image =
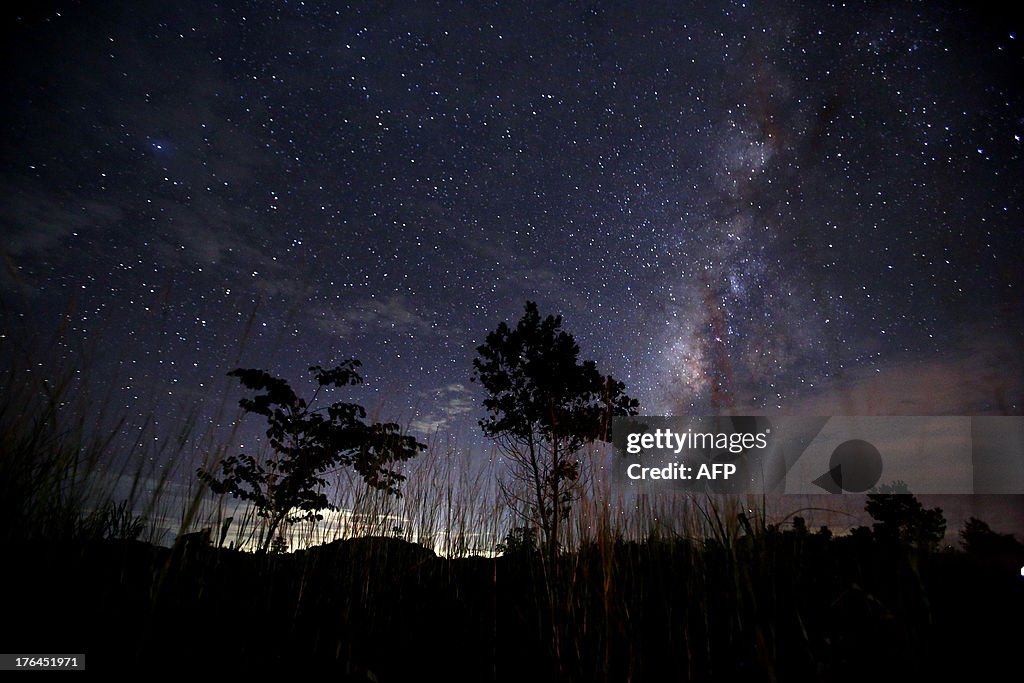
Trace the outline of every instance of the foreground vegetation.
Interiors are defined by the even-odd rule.
[[[497,558],[442,558],[420,545],[382,536],[351,539],[290,553],[260,554],[183,542],[170,549],[136,541],[24,542],[7,547],[5,620],[18,626],[4,641],[10,652],[86,652],[90,669],[267,672],[325,671],[342,680],[406,681],[433,674],[447,680],[851,680],[865,676],[914,678],[959,669],[973,675],[1012,663],[1022,630],[1012,619],[1024,606],[1021,582],[1012,575],[1019,557],[957,553],[916,554],[899,545],[883,546],[869,536],[828,537],[794,531],[761,530],[730,543],[651,538],[640,542],[607,537],[560,556],[557,566],[543,566],[543,556],[525,547]]]
[[[478,470],[458,445],[436,439],[404,474],[401,499],[339,472],[330,487],[338,513],[267,549],[267,520],[195,486],[195,478],[177,476],[223,458],[228,450],[185,428],[170,450],[140,436],[126,439],[124,423],[97,415],[96,402],[72,390],[73,382],[47,379],[33,386],[31,374],[11,372],[0,410],[0,540],[3,544],[4,652],[86,653],[89,670],[267,673],[319,672],[347,681],[467,680],[472,681],[854,680],[966,675],[979,678],[1013,664],[1023,634],[1024,583],[1016,573],[1024,561],[1019,543],[974,519],[963,529],[965,552],[939,549],[941,511],[926,510],[907,494],[880,493],[868,503],[878,524],[834,535],[828,527],[812,533],[798,515],[775,517],[762,502],[732,497],[622,500],[600,485],[600,451],[588,451],[570,512],[560,521],[558,551],[526,515],[510,511],[498,485],[503,469]],[[172,544],[158,531],[170,521],[178,537]],[[179,468],[148,469],[146,463],[180,463]]]

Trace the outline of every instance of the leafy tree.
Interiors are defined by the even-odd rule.
[[[536,529],[531,526],[522,526],[511,529],[506,536],[504,542],[499,544],[495,548],[497,552],[509,557],[528,557],[534,554],[537,549]]]
[[[884,542],[898,542],[924,549],[933,549],[943,538],[947,526],[941,508],[925,509],[918,499],[911,494],[905,482],[898,480],[890,484],[885,484],[875,488],[867,495],[868,500],[865,509],[876,521],[873,525],[875,538]]]
[[[960,535],[965,551],[971,554],[998,554],[1019,553],[1024,550],[1024,546],[1011,534],[1003,534],[993,531],[987,523],[972,516],[965,523]]]
[[[324,475],[337,468],[352,467],[369,486],[399,496],[398,486],[405,476],[391,468],[392,464],[410,459],[427,448],[412,437],[402,435],[396,423],[365,423],[365,409],[356,403],[337,402],[321,407],[314,407],[319,391],[327,386],[340,387],[360,384],[363,380],[356,370],[361,364],[352,358],[329,370],[317,366],[309,367],[318,385],[310,402],[298,397],[287,382],[262,370],[238,368],[227,375],[239,378],[243,386],[258,393],[255,397],[241,399],[239,404],[246,412],[264,416],[270,426],[266,432],[274,455],[262,463],[245,453],[225,458],[220,464],[220,476],[199,468],[196,475],[216,493],[228,493],[254,504],[258,514],[269,521],[261,550],[267,549],[281,526],[304,520],[321,520],[320,510],[335,510],[323,489],[327,483]]]
[[[808,535],[808,530],[806,524],[806,520],[801,516],[795,516],[792,523],[793,527],[793,532],[798,536],[802,537]]]
[[[578,454],[587,443],[611,440],[611,420],[614,415],[636,415],[639,403],[625,394],[623,383],[599,373],[593,361],[579,362],[580,349],[572,336],[561,329],[562,316],[541,318],[536,303],[527,301],[523,316],[514,328],[502,322],[477,349],[472,381],[479,381],[488,394],[483,404],[489,415],[479,421],[483,432],[496,441],[510,458],[512,476],[522,487],[504,491],[515,509],[525,508],[528,521],[539,526],[549,558],[553,560],[559,546],[559,528],[579,493],[580,467]],[[524,495],[518,491],[524,486],[529,492]]]

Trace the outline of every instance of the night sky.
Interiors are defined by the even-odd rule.
[[[401,422],[417,434],[476,429],[482,390],[469,381],[475,349],[499,322],[518,320],[527,299],[537,301],[542,314],[560,314],[586,357],[623,381],[647,414],[705,414],[715,411],[804,414],[1018,414],[1024,413],[1022,231],[1024,49],[1015,18],[939,3],[416,2],[320,3],[103,2],[67,3],[4,14],[3,135],[0,139],[0,234],[4,352],[38,354],[40,374],[61,362],[81,367],[80,381],[132,418],[156,411],[155,429],[175,430],[198,405],[204,420],[241,389],[224,375],[236,366],[264,368],[300,384],[307,366],[360,358],[367,384],[353,395],[380,417]]]

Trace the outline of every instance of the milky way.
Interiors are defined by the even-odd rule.
[[[157,424],[171,429],[201,404],[204,417],[237,392],[224,375],[238,365],[264,368],[297,381],[308,366],[359,357],[368,381],[358,399],[421,434],[469,424],[479,416],[479,388],[468,382],[475,348],[499,322],[518,318],[527,299],[561,316],[586,356],[620,378],[650,413],[813,410],[815,396],[857,391],[865,378],[902,376],[918,362],[941,375],[997,358],[1004,371],[939,407],[918,395],[885,410],[1020,413],[1022,48],[1010,19],[942,5],[678,3],[403,3],[334,6],[141,2],[98,6],[73,3],[6,18],[2,206],[4,354],[31,359],[36,374],[70,363],[118,410],[141,418],[158,406]]]

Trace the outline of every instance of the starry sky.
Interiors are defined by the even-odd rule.
[[[34,373],[70,364],[114,412],[153,416],[156,432],[238,400],[239,387],[224,376],[237,366],[265,368],[300,385],[307,367],[360,358],[366,383],[354,395],[374,413],[420,434],[476,429],[482,395],[470,379],[475,348],[499,322],[518,320],[526,300],[537,301],[542,314],[560,314],[587,359],[623,381],[647,414],[769,413],[810,414],[1016,414],[1024,412],[1022,228],[1023,51],[1016,17],[939,2],[538,2],[222,3],[186,2],[33,3],[4,13],[0,210],[4,353],[32,356]]]

